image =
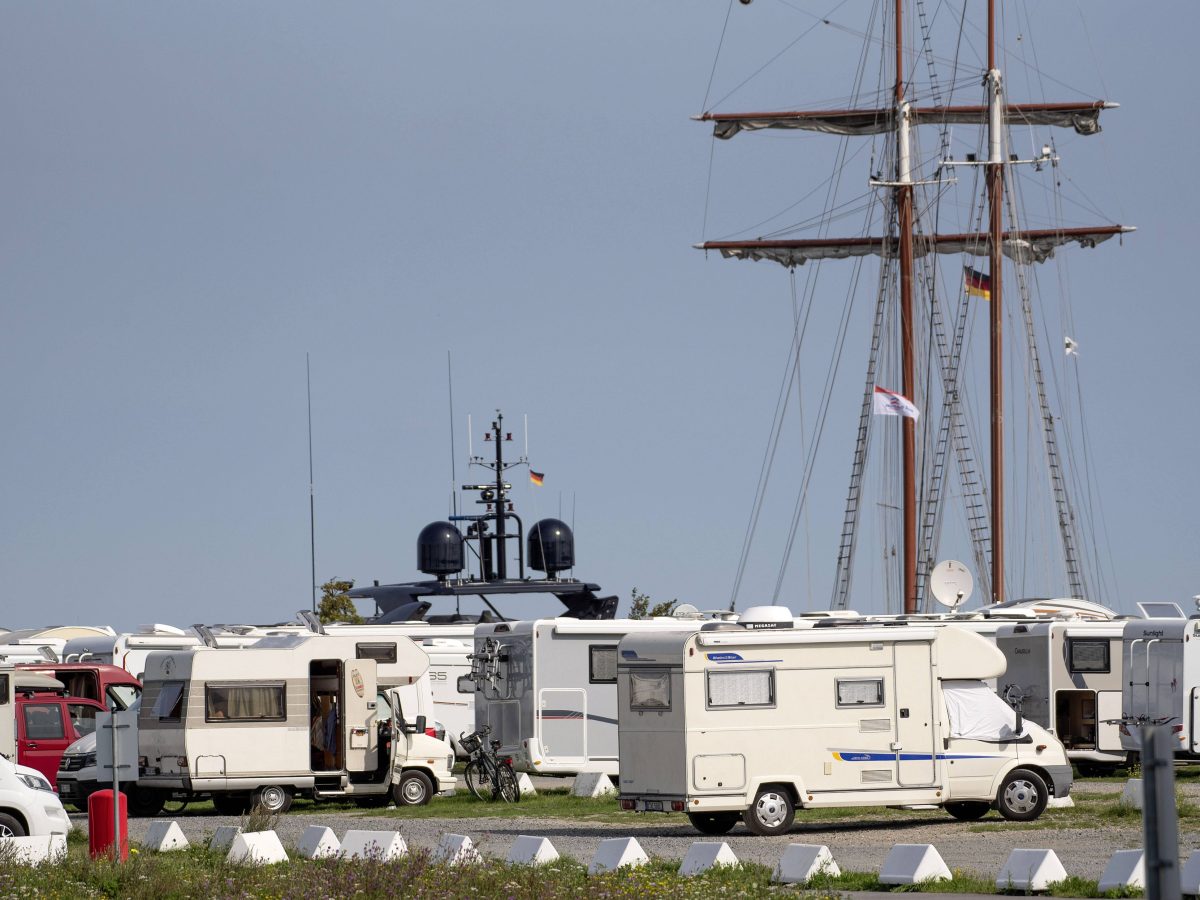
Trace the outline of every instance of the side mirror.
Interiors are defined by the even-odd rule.
[[[461,676],[457,679],[457,692],[461,694],[471,694],[476,692],[476,684],[473,678],[469,675]]]
[[[412,727],[412,733],[417,734],[424,734],[426,730],[426,725],[427,721],[425,716],[421,715],[416,717],[414,724]]]

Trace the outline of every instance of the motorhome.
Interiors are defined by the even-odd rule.
[[[447,743],[425,734],[427,712],[406,707],[396,688],[379,686],[418,682],[429,667],[425,653],[408,638],[375,641],[310,633],[270,636],[245,649],[207,647],[151,653],[146,662],[144,692],[138,719],[139,789],[209,793],[219,811],[236,814],[255,802],[270,811],[285,811],[298,794],[320,799],[347,798],[366,804],[426,804],[434,793],[454,788],[453,756]]]
[[[184,649],[200,645],[201,641],[194,631],[187,631],[173,626],[157,624],[142,625],[137,632],[83,636],[69,639],[62,649],[61,658],[64,663],[87,662],[105,663],[119,666],[135,677],[140,677],[143,671],[145,660],[149,653],[158,650]]]
[[[491,726],[491,739],[500,741],[499,752],[512,758],[514,768],[536,774],[572,775],[585,770],[615,775],[618,771],[617,714],[617,645],[628,633],[657,632],[694,626],[697,620],[675,617],[658,617],[650,619],[585,620],[564,618],[481,624],[476,629],[472,672],[459,680],[458,690],[474,698],[475,727]]]
[[[1170,731],[1176,757],[1183,759],[1200,759],[1200,647],[1200,619],[1161,618],[1136,620],[1125,623],[1121,649],[1124,671],[1121,714],[1124,721],[1120,733],[1121,746],[1130,753],[1141,753],[1141,724],[1159,724]]]
[[[685,630],[633,633],[619,643],[617,665],[621,809],[687,813],[694,827],[707,834],[725,834],[741,818],[752,833],[763,835],[787,833],[797,808],[938,805],[962,820],[977,819],[996,807],[1005,818],[1030,821],[1042,813],[1050,796],[1067,796],[1073,775],[1061,743],[1003,703],[983,682],[1004,672],[1004,656],[985,639],[962,629],[833,621],[800,631],[753,619],[748,611],[741,624],[711,623]]]
[[[1008,662],[1005,674],[997,683],[997,693],[1015,709],[1056,736],[1065,746],[1067,754],[1083,775],[1105,775],[1127,762],[1116,721],[1122,714],[1122,636],[1126,623],[1068,619],[1006,625],[996,633],[996,644]]]

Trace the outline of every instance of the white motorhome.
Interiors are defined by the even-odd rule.
[[[417,684],[429,665],[424,652],[406,637],[371,641],[309,633],[268,636],[248,648],[231,649],[207,647],[151,653],[145,666],[143,699],[139,715],[139,789],[209,793],[219,811],[235,815],[255,801],[270,811],[286,811],[296,793],[320,799],[352,798],[366,805],[427,803],[434,792],[454,789],[453,756],[448,743],[425,734],[427,712],[406,707],[395,686]]]
[[[198,646],[201,642],[196,633],[163,624],[141,625],[137,632],[81,636],[68,640],[62,649],[61,661],[65,663],[80,662],[101,662],[119,666],[140,679],[147,656],[156,650],[175,650]]]
[[[491,726],[491,739],[500,741],[499,753],[511,757],[515,769],[537,774],[572,775],[585,770],[615,775],[618,770],[617,713],[617,645],[628,634],[678,629],[689,625],[688,619],[659,617],[651,619],[586,620],[563,618],[481,624],[475,628],[475,651],[471,673],[460,679],[459,690],[474,698],[475,728]]]
[[[1029,720],[1047,729],[1063,743],[1068,755],[1083,775],[1107,774],[1128,761],[1115,720],[1121,717],[1123,621],[1093,621],[1069,619],[1008,625],[997,632],[996,643],[1008,662],[1005,674],[997,683],[997,693]]]
[[[1072,782],[1071,766],[1059,741],[1035,724],[1023,721],[983,683],[1004,671],[1004,656],[984,638],[956,628],[841,623],[806,630],[746,628],[716,623],[699,628],[629,635],[620,642],[618,659],[620,806],[626,810],[686,812],[695,828],[710,835],[729,831],[740,817],[752,832],[765,835],[786,833],[798,808],[939,805],[960,820],[978,819],[995,806],[1008,819],[1031,820],[1040,815],[1050,796],[1066,797]]]
[[[1127,721],[1120,733],[1121,746],[1127,751],[1141,753],[1140,724],[1160,724],[1172,733],[1176,758],[1191,759],[1200,758],[1200,655],[1200,619],[1163,618],[1130,621],[1125,624],[1121,650],[1125,668],[1121,712]]]

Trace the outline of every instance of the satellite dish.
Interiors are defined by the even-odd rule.
[[[672,612],[672,616],[680,618],[692,617],[699,615],[699,609],[693,605],[686,602],[675,607]]]
[[[955,609],[967,601],[971,596],[973,589],[973,578],[966,566],[960,562],[953,560],[945,560],[934,568],[930,576],[930,589],[936,601],[943,606]]]

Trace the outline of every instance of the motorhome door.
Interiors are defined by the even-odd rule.
[[[0,742],[0,754],[15,762],[17,754],[15,719],[15,704],[13,680],[11,671],[0,672],[0,708]]]
[[[939,780],[936,756],[937,729],[935,712],[939,707],[935,700],[931,660],[931,645],[924,643],[899,643],[895,644],[895,707],[897,770],[898,786],[906,787],[935,785]]]
[[[350,772],[373,772],[378,766],[378,732],[376,719],[377,689],[377,664],[374,659],[344,659],[342,665],[343,679],[341,694],[345,767]]]

